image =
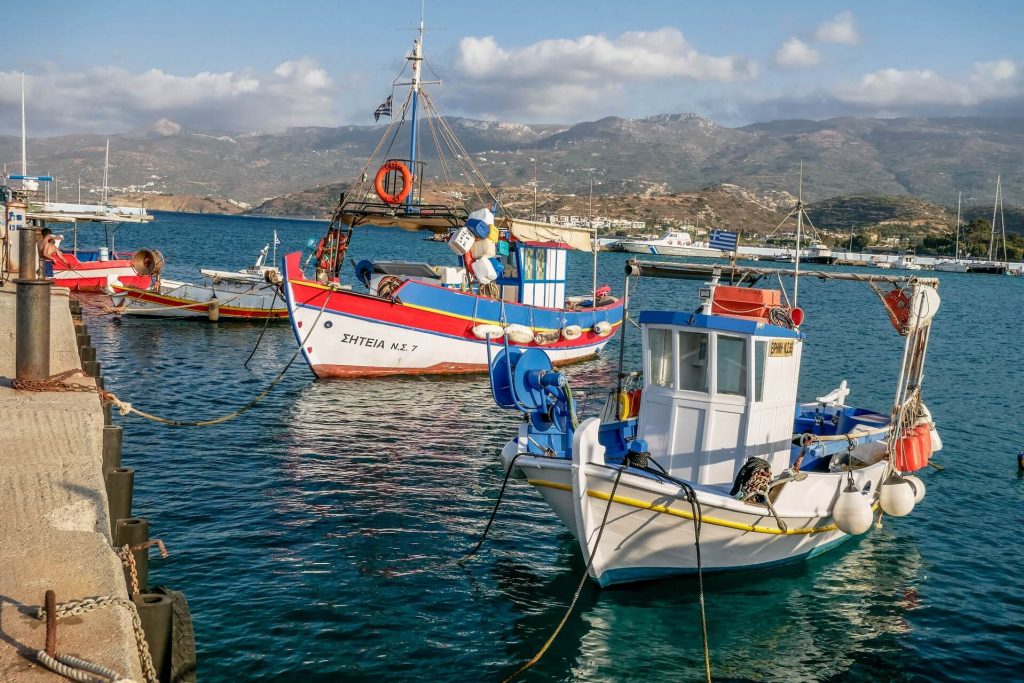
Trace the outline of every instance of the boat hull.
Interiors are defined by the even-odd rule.
[[[520,457],[517,466],[579,542],[584,562],[594,555],[590,576],[602,586],[696,573],[697,564],[692,507],[678,487],[630,472],[623,473],[609,507],[616,469],[589,464],[579,470],[566,460]],[[786,501],[778,500],[775,505],[788,530],[782,531],[766,507],[742,503],[724,494],[698,488],[702,522],[700,536],[701,565],[704,572],[742,571],[802,561],[828,550],[851,538],[836,528],[828,511],[845,474],[816,474],[801,482],[790,482],[786,487],[816,488],[819,505],[791,505],[806,508],[785,513]],[[876,491],[885,470],[883,462],[854,474],[859,487],[871,481]],[[807,493],[792,492],[791,499],[807,498]],[[607,523],[599,531],[607,509]]]
[[[210,287],[175,281],[163,281],[159,291],[127,287],[113,282],[107,290],[115,306],[124,308],[120,314],[124,316],[211,320],[211,301],[216,297],[220,303],[216,308],[216,320],[260,320],[271,319],[286,320],[288,314],[280,295],[275,295],[273,287],[264,283],[255,282],[249,287],[233,287],[221,285],[217,291]]]
[[[64,255],[68,265],[53,262],[53,280],[55,284],[75,291],[88,292],[102,292],[109,282],[116,280],[129,287],[140,288],[147,288],[153,279],[149,276],[139,276],[132,266],[132,261],[128,259],[119,259],[103,261],[79,261],[70,255]]]
[[[661,245],[639,242],[625,242],[620,244],[623,251],[634,253],[668,256],[685,256],[715,258],[723,257],[723,252],[716,249],[692,246],[681,246]]]
[[[558,339],[548,344],[515,344],[518,348],[542,347],[556,365],[591,359],[604,348],[622,321],[622,302],[592,309],[565,311],[522,306],[408,280],[389,299],[294,277],[299,268],[297,254],[285,259],[285,297],[295,338],[302,346],[302,353],[313,373],[320,378],[431,374],[457,374],[488,371],[490,354],[496,354],[504,341],[479,339],[472,330],[479,324],[499,325],[504,315],[505,322],[536,321],[535,329],[549,333],[574,323],[586,329],[577,340]],[[590,329],[600,320],[610,324],[610,333],[601,337]]]

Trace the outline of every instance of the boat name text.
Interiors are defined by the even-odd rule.
[[[794,345],[794,340],[774,340],[770,342],[770,348],[769,355],[772,357],[784,357],[793,355]]]
[[[377,349],[382,349],[386,348],[387,344],[385,340],[346,333],[341,338],[341,343],[367,347]],[[412,352],[418,348],[418,345],[396,342],[390,342],[390,350],[405,351]]]

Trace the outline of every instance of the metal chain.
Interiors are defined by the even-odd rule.
[[[126,544],[115,550],[123,565],[129,568],[131,594],[132,596],[136,595],[140,592],[139,587],[136,561],[131,547]]]
[[[153,665],[152,659],[135,603],[128,599],[112,596],[97,596],[58,604],[56,608],[56,617],[76,616],[109,606],[121,606],[127,608],[130,614],[142,668],[146,681],[150,683],[160,683]],[[41,606],[37,611],[36,618],[42,620],[46,619],[46,608]]]

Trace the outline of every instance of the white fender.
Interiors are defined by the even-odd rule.
[[[593,333],[600,337],[608,336],[611,332],[613,328],[610,322],[604,321],[596,322],[592,328]]]
[[[505,333],[510,341],[521,344],[526,344],[532,342],[534,338],[534,331],[525,326],[517,324],[510,324],[505,329]]]
[[[493,324],[477,324],[472,329],[473,334],[480,339],[486,339],[488,336],[492,339],[497,339],[502,337],[505,333],[505,329],[499,325]]]
[[[477,239],[474,243],[472,250],[472,257],[476,260],[488,259],[496,255],[496,242],[493,242],[489,239]]]
[[[574,340],[580,338],[582,335],[582,328],[578,325],[569,325],[561,330],[562,337],[567,340]]]
[[[473,261],[471,268],[477,280],[482,284],[488,284],[497,279],[497,274],[491,261],[488,257],[483,259]],[[487,243],[492,244],[488,240]]]
[[[606,501],[589,497],[590,481],[587,472],[589,464],[601,465],[605,464],[605,448],[599,443],[599,431],[601,423],[598,418],[587,418],[573,434],[572,459],[572,494],[576,536],[579,543],[584,563],[588,560],[593,550],[593,545],[596,541]],[[590,576],[599,581],[605,565],[603,554],[599,549],[589,570]],[[598,506],[594,506],[591,501],[598,501]]]

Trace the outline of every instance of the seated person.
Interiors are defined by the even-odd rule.
[[[53,262],[55,261],[67,267],[69,265],[62,255],[57,244],[57,239],[49,228],[44,228],[41,232],[41,236],[38,242],[38,250],[41,267],[42,266],[45,277],[53,277]]]

